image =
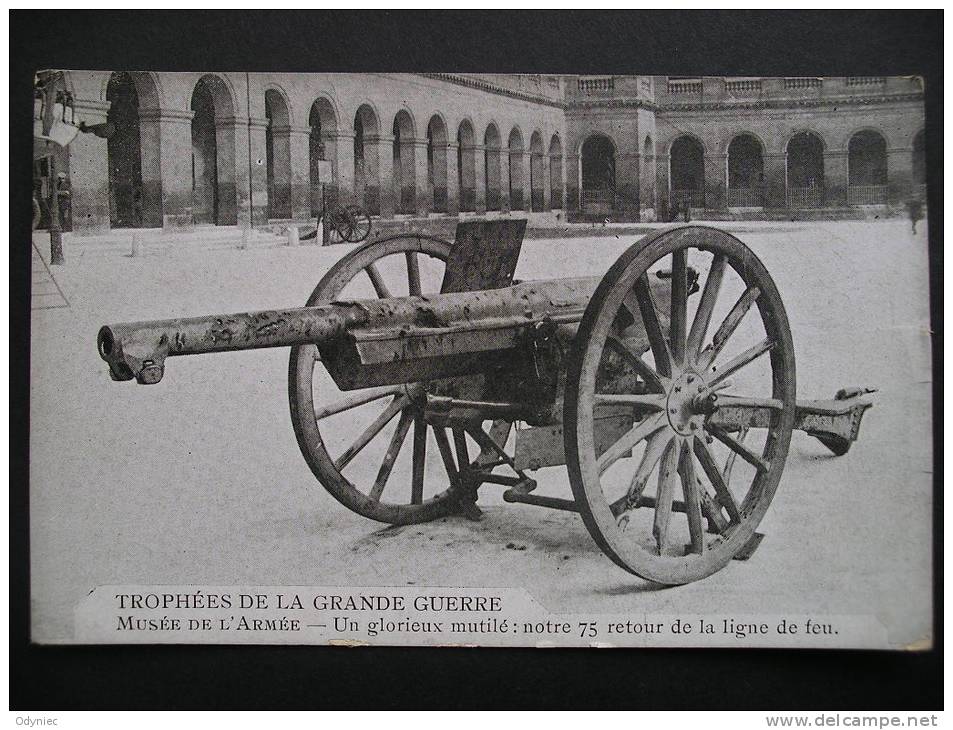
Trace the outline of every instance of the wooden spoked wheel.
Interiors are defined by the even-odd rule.
[[[289,368],[289,396],[294,429],[302,453],[317,479],[339,502],[365,517],[393,524],[412,524],[431,520],[452,512],[459,502],[457,472],[445,427],[427,423],[421,406],[424,384],[413,383],[340,392],[323,366],[316,345],[292,347]],[[322,278],[306,304],[312,306],[350,299],[386,298],[439,292],[451,243],[422,235],[400,235],[367,243],[346,255]],[[458,449],[465,448],[465,435],[453,433]]]
[[[682,584],[708,576],[726,565],[751,540],[776,491],[785,462],[795,418],[795,361],[790,329],[778,290],[760,260],[739,240],[717,229],[691,226],[653,234],[624,253],[600,283],[581,321],[567,375],[564,418],[565,447],[573,495],[591,535],[612,560],[631,573],[662,584]],[[768,428],[719,425],[719,410],[732,407],[757,409]],[[659,283],[668,281],[669,301],[658,301]],[[623,423],[606,439],[605,423]],[[628,368],[631,377],[618,377],[620,367]],[[709,339],[709,328],[720,322]]]
[[[371,221],[369,216],[365,210],[361,207],[356,205],[348,205],[345,210],[348,220],[347,224],[350,230],[350,234],[345,239],[351,242],[359,243],[364,241],[369,235],[371,228]]]

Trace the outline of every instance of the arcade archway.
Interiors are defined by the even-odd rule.
[[[234,105],[228,88],[220,76],[206,75],[197,82],[192,95],[190,107],[194,113],[192,121],[192,197],[194,222],[200,224],[234,225],[237,221],[234,126],[223,121],[234,118]]]

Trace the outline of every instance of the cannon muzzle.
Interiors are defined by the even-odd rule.
[[[339,336],[349,328],[367,321],[367,311],[359,305],[348,303],[312,307],[107,325],[100,329],[97,339],[99,354],[107,363],[113,380],[122,381],[134,379],[141,384],[155,384],[163,377],[165,358],[173,356],[323,343]]]

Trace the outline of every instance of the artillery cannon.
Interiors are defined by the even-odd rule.
[[[756,530],[778,487],[793,431],[801,429],[841,456],[857,438],[862,416],[871,404],[864,389],[843,389],[831,400],[796,402],[794,346],[781,296],[763,264],[740,240],[718,229],[693,225],[662,230],[633,244],[602,277],[513,282],[526,221],[509,220],[460,223],[454,244],[424,235],[400,235],[367,243],[346,254],[323,276],[304,308],[104,326],[97,344],[113,378],[154,385],[162,378],[168,357],[290,345],[289,395],[293,425],[301,451],[318,480],[338,501],[363,516],[391,524],[419,523],[457,512],[478,517],[477,490],[486,483],[505,487],[504,500],[578,512],[601,549],[623,569],[658,583],[679,584],[703,578],[735,559],[749,558],[763,537]],[[566,463],[573,499],[538,494],[528,471]],[[403,447],[412,428],[410,456]]]

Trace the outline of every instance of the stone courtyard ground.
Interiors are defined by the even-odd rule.
[[[931,406],[926,234],[898,221],[722,224],[753,248],[779,284],[795,338],[799,398],[830,398],[839,387],[857,385],[879,388],[858,442],[847,456],[833,459],[816,440],[796,433],[780,488],[761,527],[767,536],[755,556],[694,584],[664,590],[621,571],[600,552],[577,515],[503,503],[496,489],[481,492],[482,522],[451,518],[419,526],[388,528],[347,511],[317,484],[297,448],[287,408],[287,349],[175,359],[160,386],[147,388],[111,382],[95,347],[97,329],[109,322],[301,306],[322,274],[350,247],[179,248],[130,257],[119,249],[87,254],[74,242],[67,248],[67,265],[51,269],[69,307],[34,310],[32,319],[31,444],[31,554],[33,639],[40,642],[73,641],[73,609],[94,587],[105,584],[522,586],[552,612],[659,614],[674,613],[872,615],[884,625],[891,645],[908,645],[931,640]],[[589,237],[527,240],[516,276],[523,279],[602,274],[638,236],[607,228]],[[570,496],[564,468],[538,471],[541,493]],[[46,238],[38,234],[39,249],[48,256]]]

